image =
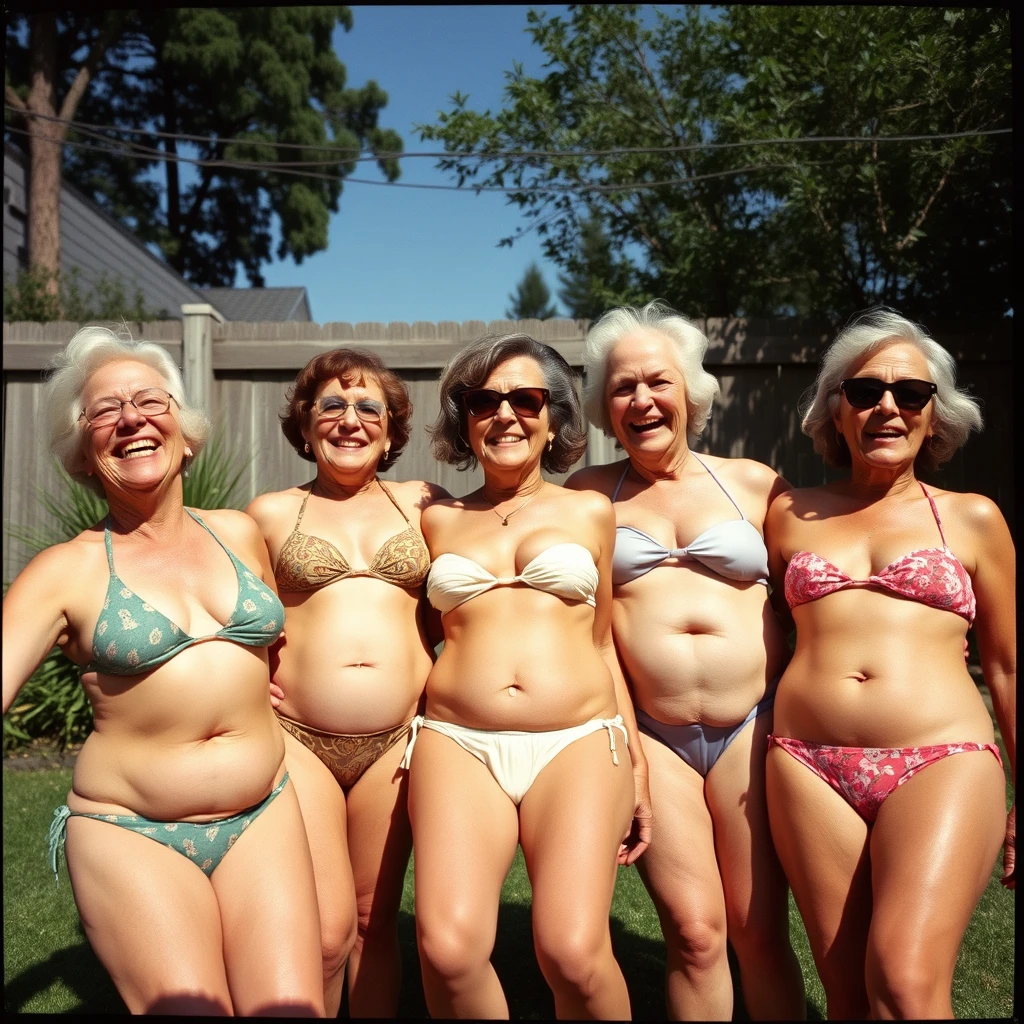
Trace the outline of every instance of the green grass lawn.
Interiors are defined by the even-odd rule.
[[[62,865],[60,886],[56,887],[47,862],[46,833],[55,807],[62,803],[70,785],[70,770],[3,771],[4,879],[4,1012],[101,1013],[127,1012],[108,977],[90,949],[79,922],[66,871]],[[998,863],[960,949],[953,989],[953,1006],[958,1018],[1009,1018],[1013,1012],[1014,895],[998,884]],[[664,948],[655,911],[634,868],[620,869],[612,910],[612,942],[629,987],[634,1019],[664,1019],[663,984]],[[493,961],[507,995],[512,1018],[553,1018],[553,1002],[534,958],[530,929],[530,888],[520,851],[505,883]],[[399,926],[405,976],[399,1008],[400,1017],[426,1016],[416,951],[413,911],[412,868],[409,864]],[[790,915],[792,941],[804,972],[810,1019],[824,1018],[824,995],[812,961],[804,928],[791,898]]]

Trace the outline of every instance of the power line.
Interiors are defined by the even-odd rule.
[[[549,159],[685,152],[699,150],[709,151],[757,146],[828,143],[869,144],[897,142],[932,141],[1011,134],[1012,128],[981,129],[961,132],[905,135],[780,137],[729,142],[699,142],[660,147],[629,147],[589,150],[505,150],[462,153],[454,152],[417,152],[367,151],[361,148],[347,147],[332,142],[314,143],[292,143],[246,137],[219,138],[185,133],[176,133],[75,121],[21,109],[5,103],[4,108],[25,117],[60,123],[75,129],[115,132],[216,145],[267,145],[278,149],[321,150],[343,154],[352,154],[351,159],[356,162],[409,159],[419,158],[496,160],[513,159]],[[322,166],[324,161],[315,161],[316,165]]]
[[[509,194],[527,191],[538,193],[571,194],[582,192],[596,192],[601,193],[642,191],[747,173],[791,169],[824,163],[820,161],[781,165],[754,165],[659,181],[616,184],[582,183],[575,185],[537,185],[503,186],[470,185],[466,186],[386,181],[342,176],[268,163],[192,158],[130,143],[123,144],[146,150],[142,155],[147,159],[187,164],[199,167],[246,171],[258,171],[347,183],[375,185],[396,188],[464,192],[471,191]],[[51,144],[92,150],[117,155],[134,155],[121,150],[78,140],[60,140],[44,139]],[[26,136],[31,134],[28,130],[6,125],[7,130]]]

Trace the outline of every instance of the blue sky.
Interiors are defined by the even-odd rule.
[[[504,317],[510,294],[532,260],[538,263],[553,294],[558,291],[557,268],[544,260],[535,234],[529,234],[507,249],[496,244],[523,224],[522,215],[499,194],[414,190],[347,183],[330,226],[329,249],[297,265],[290,259],[270,264],[264,272],[267,286],[306,285],[314,321],[390,321],[495,319]],[[354,6],[352,31],[336,30],[335,45],[353,87],[374,78],[390,96],[380,123],[399,132],[408,151],[438,151],[439,143],[421,143],[412,125],[434,121],[438,112],[450,108],[448,97],[457,90],[469,94],[472,109],[499,108],[507,70],[518,60],[530,74],[543,74],[542,55],[525,31],[528,6]],[[403,161],[400,181],[453,184],[428,158]],[[362,165],[359,177],[383,176]],[[537,7],[550,13],[565,11],[562,7]],[[240,273],[236,286],[248,285]]]

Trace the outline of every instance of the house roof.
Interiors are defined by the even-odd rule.
[[[300,287],[241,288],[202,288],[196,289],[230,321],[254,322],[275,321],[295,321],[310,322],[312,318],[306,288]]]

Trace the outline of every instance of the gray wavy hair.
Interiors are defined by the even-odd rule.
[[[956,365],[951,353],[925,333],[925,329],[886,307],[877,307],[855,316],[837,336],[823,355],[815,382],[805,393],[801,401],[802,429],[813,441],[814,449],[830,465],[836,468],[851,465],[849,449],[838,441],[834,423],[841,401],[839,385],[848,375],[851,367],[892,342],[905,341],[914,345],[922,352],[937,390],[932,400],[934,434],[923,445],[914,464],[923,470],[933,470],[946,461],[966,442],[971,430],[982,430],[983,420],[978,402],[965,391],[956,387]]]
[[[688,440],[692,444],[699,438],[709,420],[714,399],[721,392],[717,379],[703,368],[702,362],[709,343],[705,335],[690,321],[660,301],[653,301],[641,307],[616,307],[604,313],[588,331],[583,350],[584,372],[583,397],[587,418],[609,437],[615,437],[605,398],[608,359],[618,342],[627,334],[641,328],[658,331],[669,339],[676,353],[677,365],[683,375],[686,395]]]
[[[188,405],[181,373],[168,352],[159,344],[133,340],[126,326],[116,330],[92,324],[79,330],[50,364],[51,373],[44,386],[41,406],[42,432],[50,450],[73,479],[103,497],[105,493],[99,480],[84,472],[83,445],[82,396],[89,377],[103,365],[114,360],[127,359],[142,363],[156,369],[166,382],[166,389],[180,406],[179,420],[184,438],[194,457],[198,455],[209,437],[210,422],[203,412]]]

